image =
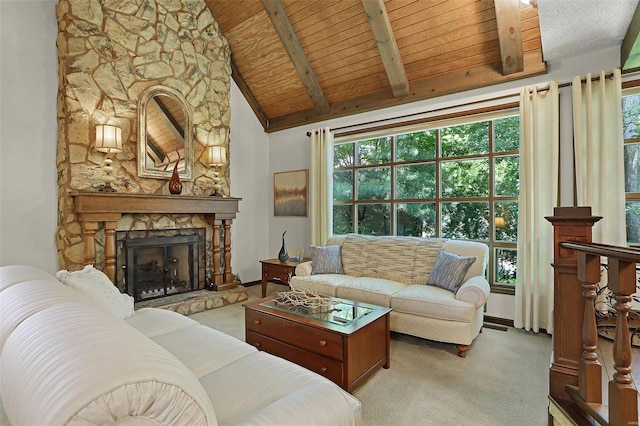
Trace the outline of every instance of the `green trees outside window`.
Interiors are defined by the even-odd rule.
[[[519,173],[519,117],[516,110],[508,110],[501,117],[449,126],[435,127],[376,138],[336,144],[334,148],[333,205],[333,234],[344,234],[352,232],[370,235],[395,235],[452,238],[482,241],[491,246],[489,277],[494,289],[513,291],[517,272],[517,232]]]
[[[636,245],[640,244],[640,94],[625,96],[622,98],[624,150],[625,178],[626,210],[625,208],[626,218],[627,243]]]

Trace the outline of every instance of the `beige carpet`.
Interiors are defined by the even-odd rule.
[[[393,333],[391,340],[391,369],[381,369],[363,385],[353,392],[362,403],[364,425],[512,425],[541,426],[547,424],[548,371],[551,351],[551,338],[510,328],[506,332],[485,327],[483,333],[474,341],[465,359],[459,358],[453,345],[444,344]],[[195,314],[190,317],[204,324],[244,340],[244,313],[241,303]],[[250,286],[249,299],[257,299],[261,286]],[[284,286],[269,284],[268,294],[285,290]]]

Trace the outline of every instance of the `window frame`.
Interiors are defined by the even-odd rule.
[[[333,171],[351,171],[352,194],[350,200],[334,200],[332,195],[332,206],[351,205],[351,232],[358,232],[358,206],[369,204],[385,204],[389,206],[390,216],[390,232],[386,235],[398,235],[398,204],[418,203],[435,204],[435,238],[440,237],[442,232],[442,204],[453,202],[477,202],[488,203],[489,219],[488,240],[479,239],[473,240],[486,243],[490,247],[487,271],[487,277],[493,293],[515,294],[515,284],[497,282],[497,251],[501,249],[517,250],[517,238],[513,241],[496,240],[495,206],[497,202],[518,202],[518,196],[495,196],[495,169],[496,159],[515,156],[520,157],[520,149],[507,151],[495,152],[495,137],[494,120],[519,116],[519,105],[513,103],[480,110],[461,112],[424,121],[406,126],[392,126],[370,132],[352,133],[346,136],[336,135],[333,143],[338,146],[353,142],[351,154],[353,160],[351,166],[336,168],[334,164]],[[487,159],[489,164],[489,194],[485,197],[442,197],[442,164],[452,161],[470,160],[471,159]],[[486,153],[441,157],[441,129],[478,122],[488,122],[489,143]],[[414,164],[435,164],[435,175],[436,185],[434,197],[424,198],[396,198],[396,167]],[[427,159],[402,161],[396,161],[396,136],[414,132],[435,130],[436,148],[435,157]],[[367,169],[374,167],[390,167],[391,196],[387,199],[358,200],[358,170]],[[390,161],[374,165],[368,164],[362,165],[358,164],[358,142],[375,139],[391,137]]]
[[[637,80],[623,84],[622,94],[622,98],[629,96],[640,95],[640,80]],[[635,202],[640,202],[640,192],[625,192],[625,204],[630,201]],[[624,139],[623,135],[623,148],[628,144],[640,144],[640,137],[634,138]],[[627,241],[628,243],[633,244],[638,244],[638,242],[631,242]],[[625,224],[625,233],[626,231],[626,222]]]

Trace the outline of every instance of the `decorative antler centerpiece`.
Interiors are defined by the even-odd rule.
[[[299,289],[293,289],[286,292],[277,292],[278,296],[277,303],[299,306],[312,309],[324,307],[331,307],[340,303],[340,302],[328,297],[322,296],[310,291]]]

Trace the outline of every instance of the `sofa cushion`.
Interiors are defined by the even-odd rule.
[[[421,285],[410,285],[394,294],[391,298],[390,306],[394,311],[428,317],[469,323],[473,322],[477,309],[473,304],[462,301],[456,299],[454,293],[448,290],[433,286]]]
[[[126,320],[128,324],[148,337],[154,337],[158,335],[186,328],[199,323],[187,317],[165,309],[147,308],[143,308],[136,311],[136,316]]]
[[[276,356],[260,351],[246,356],[227,366],[201,378],[200,382],[210,397],[220,424],[231,425],[285,424],[290,425],[317,424],[337,425],[350,423],[360,424],[361,409],[360,403],[338,387],[321,376]],[[305,391],[305,389],[315,389],[317,385],[327,386],[320,395]],[[272,421],[271,414],[278,414],[282,416],[285,412],[289,416],[283,421]],[[316,401],[323,400],[322,411],[311,407],[310,401]],[[304,402],[302,407],[292,401]]]
[[[312,263],[312,274],[316,275],[319,274],[342,274],[344,273],[342,265],[341,254],[341,246],[337,245],[320,247],[311,245],[310,247]]]
[[[86,265],[82,270],[71,272],[64,270],[57,272],[56,278],[66,285],[84,294],[105,311],[120,319],[126,319],[134,316],[134,302],[132,297],[127,294],[122,294],[106,275],[103,272],[96,269],[91,265]]]
[[[293,276],[290,285],[292,289],[301,290],[305,290],[316,294],[328,296],[336,296],[336,289],[342,286],[346,283],[352,282],[356,277],[340,274],[322,274],[320,275],[309,276],[303,277]]]
[[[430,239],[411,237],[372,236],[349,234],[344,240],[342,247],[342,261],[345,274],[360,277],[368,277],[388,279],[407,284],[415,284],[424,283],[425,279],[429,274],[435,263],[438,253],[445,241],[441,239]]]
[[[361,277],[345,283],[336,288],[336,296],[342,298],[354,301],[358,301],[386,307],[390,307],[391,296],[395,293],[405,288],[407,285],[399,282],[379,278]]]
[[[427,285],[434,285],[451,291],[455,293],[462,284],[465,276],[471,265],[476,261],[476,257],[467,257],[441,250],[438,256],[436,263],[427,280]]]
[[[179,359],[198,379],[247,355],[258,351],[255,347],[233,337],[203,325],[196,323],[188,327],[157,335],[152,339]],[[177,316],[183,315],[173,312]]]

